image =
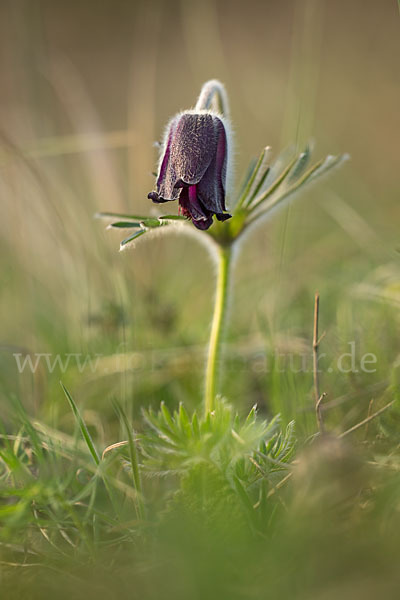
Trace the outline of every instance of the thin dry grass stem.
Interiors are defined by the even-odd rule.
[[[325,335],[325,331],[320,338],[318,337],[319,321],[319,296],[318,292],[315,294],[314,313],[313,342],[313,378],[314,384],[315,406],[316,416],[319,432],[323,433],[325,429],[322,416],[321,404],[322,400],[326,397],[326,393],[320,394],[318,362],[318,350],[321,341]]]
[[[396,400],[392,400],[392,401],[374,413],[355,425],[338,436],[339,439],[344,437],[360,428],[365,425],[381,414],[389,408],[394,404]]]
[[[359,390],[355,393],[354,391],[345,394],[339,397],[334,398],[331,400],[324,403],[322,407],[323,412],[329,409],[335,408],[340,406],[346,402],[352,400],[364,398],[366,396],[372,394],[377,394],[383,391],[387,388],[390,383],[389,379],[385,379]]]
[[[121,447],[128,445],[129,442],[127,441],[122,441],[115,443],[105,448],[102,454],[102,461],[108,452]]]
[[[271,497],[274,494],[292,477],[293,473],[293,471],[291,471],[270,490],[269,491],[267,495],[267,498]]]
[[[0,565],[11,567],[22,568],[31,567],[35,568],[36,567],[43,567],[43,564],[39,562],[37,563],[19,563],[0,560]]]
[[[253,457],[250,456],[249,458],[250,462],[254,465],[264,478],[267,474],[266,473]]]
[[[374,398],[372,398],[369,403],[367,417],[369,418],[371,415],[372,408],[374,400]],[[366,424],[365,431],[365,439],[367,439],[369,426],[369,420]]]
[[[322,415],[322,408],[321,404],[327,394],[325,392],[321,394],[321,395],[316,403],[315,408],[317,422],[319,430],[322,433],[324,431],[324,427]]]

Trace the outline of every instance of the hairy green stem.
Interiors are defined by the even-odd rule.
[[[205,397],[205,412],[206,414],[214,409],[215,399],[218,392],[220,368],[221,364],[221,348],[227,309],[227,300],[229,288],[229,281],[231,270],[231,256],[232,252],[231,247],[225,247],[219,246],[218,251],[218,268],[216,294],[209,344],[206,372]]]

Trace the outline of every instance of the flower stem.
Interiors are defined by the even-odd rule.
[[[218,269],[216,295],[209,344],[206,371],[205,398],[205,412],[206,414],[214,409],[215,399],[218,392],[219,380],[219,375],[221,363],[221,348],[227,309],[227,301],[229,286],[229,281],[231,270],[231,247],[226,247],[218,246]]]
[[[227,95],[223,84],[217,80],[210,80],[203,85],[196,105],[196,109],[201,110],[214,110],[222,115],[222,116],[229,117],[229,108]]]

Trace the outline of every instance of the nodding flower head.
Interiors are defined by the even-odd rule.
[[[219,247],[225,251],[276,210],[285,200],[290,200],[308,184],[344,162],[348,155],[328,156],[308,168],[311,152],[308,146],[300,153],[296,152],[285,166],[289,156],[287,150],[271,164],[268,146],[263,149],[258,160],[250,168],[238,196],[233,193],[232,147],[230,133],[228,99],[224,86],[217,80],[210,80],[203,85],[194,109],[181,112],[169,122],[161,148],[158,172],[155,189],[147,195],[155,204],[178,200],[180,215],[160,215],[156,218],[108,213],[99,213],[101,217],[118,219],[109,227],[132,230],[129,236],[122,240],[120,247],[125,248],[151,232],[194,231],[193,226],[181,223],[189,218],[198,230],[208,230],[201,236],[213,250]],[[226,212],[225,195],[229,195],[234,209],[233,217]],[[216,219],[212,228],[214,214]],[[227,224],[221,222],[230,219]]]
[[[186,111],[174,117],[169,124],[163,146],[155,191],[148,194],[148,198],[157,204],[178,199],[181,213],[190,219],[198,229],[205,230],[211,226],[214,213],[219,221],[227,220],[232,216],[225,212],[225,199],[228,152],[227,132],[223,119],[209,110],[199,109]]]

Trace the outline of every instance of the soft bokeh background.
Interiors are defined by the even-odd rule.
[[[237,265],[224,387],[227,398],[244,409],[257,402],[268,413],[281,411],[286,419],[296,418],[300,432],[313,430],[311,374],[281,369],[275,352],[311,352],[313,299],[316,289],[321,293],[321,330],[327,331],[322,350],[328,354],[321,386],[334,401],[343,428],[364,414],[372,393],[386,389],[398,350],[400,288],[398,265],[399,182],[400,20],[395,0],[224,1],[111,0],[82,2],[55,0],[2,0],[0,4],[0,196],[1,200],[0,353],[1,394],[8,399],[18,395],[29,410],[55,420],[67,410],[58,381],[65,381],[106,443],[109,436],[106,424],[112,398],[118,397],[134,416],[142,405],[185,402],[192,407],[201,400],[204,350],[208,335],[213,296],[213,268],[204,248],[190,239],[163,237],[119,255],[119,233],[109,232],[92,216],[98,209],[148,214],[155,209],[146,198],[154,183],[155,146],[172,114],[193,104],[204,80],[219,77],[226,85],[231,102],[238,184],[249,162],[268,143],[276,154],[291,143],[299,148],[313,138],[316,156],[349,152],[352,161],[274,217],[245,244]],[[35,374],[18,374],[14,353],[25,356],[43,353],[90,356],[101,355],[95,369],[77,369],[73,358],[64,374],[57,366],[51,374],[42,362]],[[377,355],[376,373],[342,374],[335,367],[338,355],[349,350],[349,341],[355,341],[357,358],[370,351]]]
[[[314,294],[319,290],[321,345],[320,391],[327,392],[323,415],[328,429],[345,432],[368,415],[399,398],[400,273],[399,248],[400,17],[397,0],[246,0],[136,0],[0,0],[0,576],[5,596],[11,600],[53,598],[150,598],[238,600],[266,598],[311,600],[398,598],[400,486],[399,411],[396,405],[344,439],[325,435],[308,444],[316,430],[311,365]],[[150,214],[156,209],[146,197],[154,185],[155,147],[170,116],[193,105],[205,79],[221,78],[229,93],[235,140],[236,180],[238,187],[249,163],[265,145],[271,145],[275,156],[292,144],[297,151],[314,139],[314,159],[348,151],[352,160],[282,210],[246,240],[236,265],[223,384],[224,395],[243,415],[257,402],[261,419],[281,412],[284,426],[294,418],[298,445],[287,476],[274,461],[257,489],[249,479],[245,489],[210,464],[196,463],[177,473],[175,460],[166,461],[161,474],[148,468],[141,407],[184,404],[190,414],[202,401],[205,351],[214,296],[214,268],[204,247],[189,237],[159,237],[119,254],[120,235],[92,217],[99,210]],[[97,467],[77,428],[59,381],[65,384],[83,415],[100,456],[107,445],[126,439],[132,423],[138,443],[145,513],[141,514],[125,446],[110,450]],[[337,361],[354,346],[355,366],[344,373]],[[376,356],[375,372],[361,371],[360,360],[368,352]],[[215,444],[232,441],[230,419]],[[116,399],[129,418],[121,425],[113,407]],[[39,366],[19,373],[16,357]],[[211,439],[206,427],[198,452],[196,461]],[[232,460],[248,460],[246,445]]]

